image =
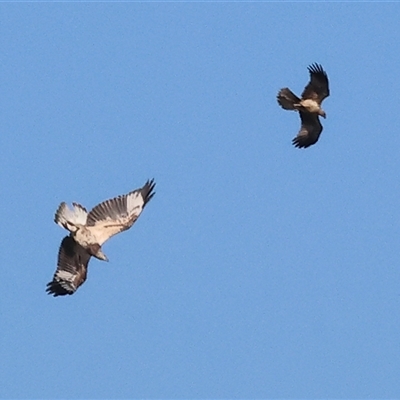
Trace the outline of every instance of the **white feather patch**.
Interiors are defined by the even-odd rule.
[[[72,283],[74,279],[74,275],[73,275],[69,272],[62,270],[60,270],[56,272],[56,278],[65,281],[67,281]]]
[[[143,207],[144,201],[140,191],[135,191],[127,196],[127,209],[128,215],[130,215],[134,214],[139,215],[141,212]]]

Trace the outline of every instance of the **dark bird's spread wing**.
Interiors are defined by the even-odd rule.
[[[295,147],[302,148],[306,148],[314,144],[318,141],[320,135],[323,129],[317,114],[313,113],[304,112],[300,111],[301,124],[301,128],[297,136],[293,140],[292,142]]]
[[[96,206],[89,212],[87,220],[87,227],[96,238],[97,242],[100,246],[107,240],[114,235],[130,228],[138,218],[146,204],[150,201],[154,194],[153,190],[155,186],[154,180],[150,180],[141,188],[133,191],[125,195],[114,198],[103,202]]]
[[[58,256],[58,266],[52,281],[48,283],[46,291],[54,296],[71,295],[85,282],[87,275],[87,269],[90,256],[84,248],[80,245],[70,236],[66,236],[61,243]]]
[[[323,69],[321,65],[315,63],[309,66],[308,70],[310,74],[310,81],[305,88],[302,94],[302,99],[311,99],[317,101],[319,106],[325,98],[329,96],[329,83],[328,78],[326,73]]]

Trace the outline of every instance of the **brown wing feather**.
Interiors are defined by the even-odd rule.
[[[66,236],[62,241],[59,250],[57,268],[52,281],[47,284],[47,293],[54,296],[71,295],[85,282],[87,275],[87,269],[90,258],[90,256],[83,247],[78,244],[71,236]]]
[[[87,227],[96,238],[98,243],[101,245],[107,240],[114,235],[130,228],[140,215],[145,206],[155,194],[153,190],[155,186],[154,180],[146,182],[144,186],[129,193],[103,202],[96,206],[89,212],[87,220]]]
[[[314,63],[307,68],[310,74],[310,81],[305,88],[302,94],[302,99],[311,99],[317,101],[319,106],[325,98],[329,96],[329,83],[328,78],[326,73],[323,69],[321,65]]]
[[[293,145],[298,148],[306,148],[316,143],[318,140],[323,128],[320,122],[318,115],[314,113],[303,112],[299,112],[301,120],[301,128],[297,136],[292,141]]]
[[[147,204],[152,198],[155,194],[154,189],[156,184],[153,179],[149,180],[147,180],[147,181],[143,187],[141,189],[141,193],[144,200],[143,209]]]

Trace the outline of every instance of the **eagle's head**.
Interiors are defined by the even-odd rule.
[[[99,259],[105,261],[109,261],[107,257],[102,251],[102,250],[99,249],[95,255],[94,256]]]
[[[324,110],[323,109],[319,109],[318,114],[325,119],[326,118],[326,114]]]
[[[96,244],[91,244],[88,249],[89,253],[93,256],[100,260],[107,261],[109,261],[106,255],[103,253],[99,244],[95,243]]]

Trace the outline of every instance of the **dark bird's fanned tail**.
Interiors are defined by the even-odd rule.
[[[296,105],[299,106],[301,100],[289,89],[288,88],[284,88],[279,91],[279,92],[277,96],[277,100],[279,104],[283,109],[288,110],[295,110],[297,109]]]

